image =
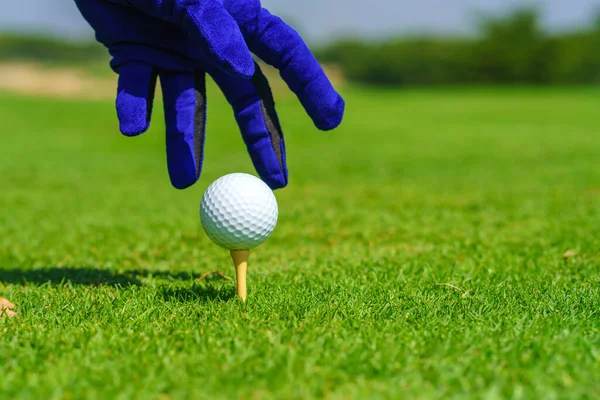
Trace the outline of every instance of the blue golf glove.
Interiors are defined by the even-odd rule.
[[[205,77],[207,72],[218,85],[233,108],[236,120],[257,173],[273,189],[286,187],[288,180],[284,139],[268,81],[253,58],[253,54],[279,70],[281,77],[296,95],[318,129],[330,130],[341,124],[346,104],[333,87],[319,64],[300,36],[279,18],[271,14],[256,0],[75,0],[82,15],[95,31],[97,40],[107,48],[112,57],[111,67],[119,75],[116,104],[121,133],[127,136],[138,136],[149,129],[157,78],[160,78],[165,112],[167,163],[170,180],[174,188],[183,189],[196,183],[202,171],[207,103]]]

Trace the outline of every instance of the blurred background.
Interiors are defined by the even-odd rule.
[[[425,0],[421,1],[377,0],[369,2],[354,0],[307,0],[300,2],[264,0],[263,5],[274,13],[281,16],[304,36],[323,63],[340,79],[366,85],[405,86],[409,85],[522,84],[550,85],[555,84],[588,84],[600,81],[600,3],[595,0],[556,1],[552,0]],[[32,0],[25,2],[11,2],[0,15],[0,62],[39,62],[63,65],[99,66],[98,72],[105,71],[108,59],[105,50],[94,42],[93,33],[79,14],[72,0]],[[25,66],[21,64],[20,71],[16,69],[3,70],[0,85],[24,90],[30,85],[42,90],[46,84],[32,84],[34,78],[31,69],[27,79],[16,79],[15,75],[24,74]],[[53,90],[74,90],[77,83],[74,77],[63,76],[60,86],[68,87]]]

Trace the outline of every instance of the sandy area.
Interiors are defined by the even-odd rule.
[[[2,298],[0,298],[0,318],[4,317],[5,316],[9,317],[13,317],[17,315],[17,313],[11,310],[15,309],[15,305],[6,299]]]
[[[83,99],[113,99],[116,93],[117,75],[110,75],[110,70],[107,69],[107,77],[94,76],[81,69],[73,68],[46,67],[30,63],[0,63],[0,90],[36,96]],[[286,86],[273,68],[262,66],[271,83],[274,92],[288,90]],[[342,82],[341,73],[334,67],[325,67],[326,73],[338,88]],[[157,88],[157,95],[160,95],[160,84]]]
[[[109,78],[93,77],[83,71],[73,68],[49,68],[27,63],[5,63],[0,65],[0,90],[36,96],[48,96],[66,98],[104,99],[114,97],[116,90],[116,76]]]

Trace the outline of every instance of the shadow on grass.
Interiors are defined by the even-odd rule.
[[[181,272],[138,270],[131,270],[119,272],[91,267],[49,267],[21,269],[15,268],[4,268],[0,267],[0,283],[8,284],[23,285],[66,284],[92,286],[119,286],[123,287],[134,286],[140,286],[144,283],[139,279],[150,277],[175,281],[192,281],[201,277],[201,274],[197,274]],[[206,281],[214,281],[210,277]]]
[[[0,267],[0,282],[7,284],[28,285],[61,284],[69,283],[75,285],[100,286],[138,286],[142,284],[135,274],[128,273],[124,274],[113,271],[87,267],[48,267],[29,269],[15,269],[17,268],[6,269]]]
[[[236,296],[236,292],[234,286],[224,280],[219,283],[214,283],[210,282],[204,285],[195,284],[191,287],[183,288],[163,287],[159,289],[159,295],[162,296],[165,301],[179,303],[198,302],[221,301],[225,302],[230,300]]]

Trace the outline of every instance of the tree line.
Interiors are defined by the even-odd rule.
[[[89,42],[67,41],[60,39],[51,37],[36,35],[10,34],[4,34],[0,36],[0,61],[25,61],[56,64],[96,64],[108,60],[107,50],[96,42]]]
[[[359,39],[344,39],[314,50],[320,62],[337,65],[347,80],[367,85],[402,86],[484,84],[581,84],[600,83],[600,13],[594,24],[572,31],[559,33],[546,31],[541,24],[540,13],[531,9],[520,9],[499,17],[485,18],[479,22],[477,34],[471,37],[403,37],[376,42]],[[96,42],[80,43],[36,36],[4,35],[0,37],[0,60],[18,60],[68,64],[96,64],[109,61],[106,49]]]
[[[548,32],[542,27],[540,15],[535,9],[519,9],[509,14],[493,18],[485,18],[480,21],[477,34],[469,38],[455,38],[421,37],[390,39],[380,42],[369,42],[362,40],[342,40],[320,49],[316,53],[321,61],[338,65],[347,79],[364,84],[389,86],[467,84],[530,84],[535,85],[600,83],[600,14],[595,23],[575,31],[556,33]]]

